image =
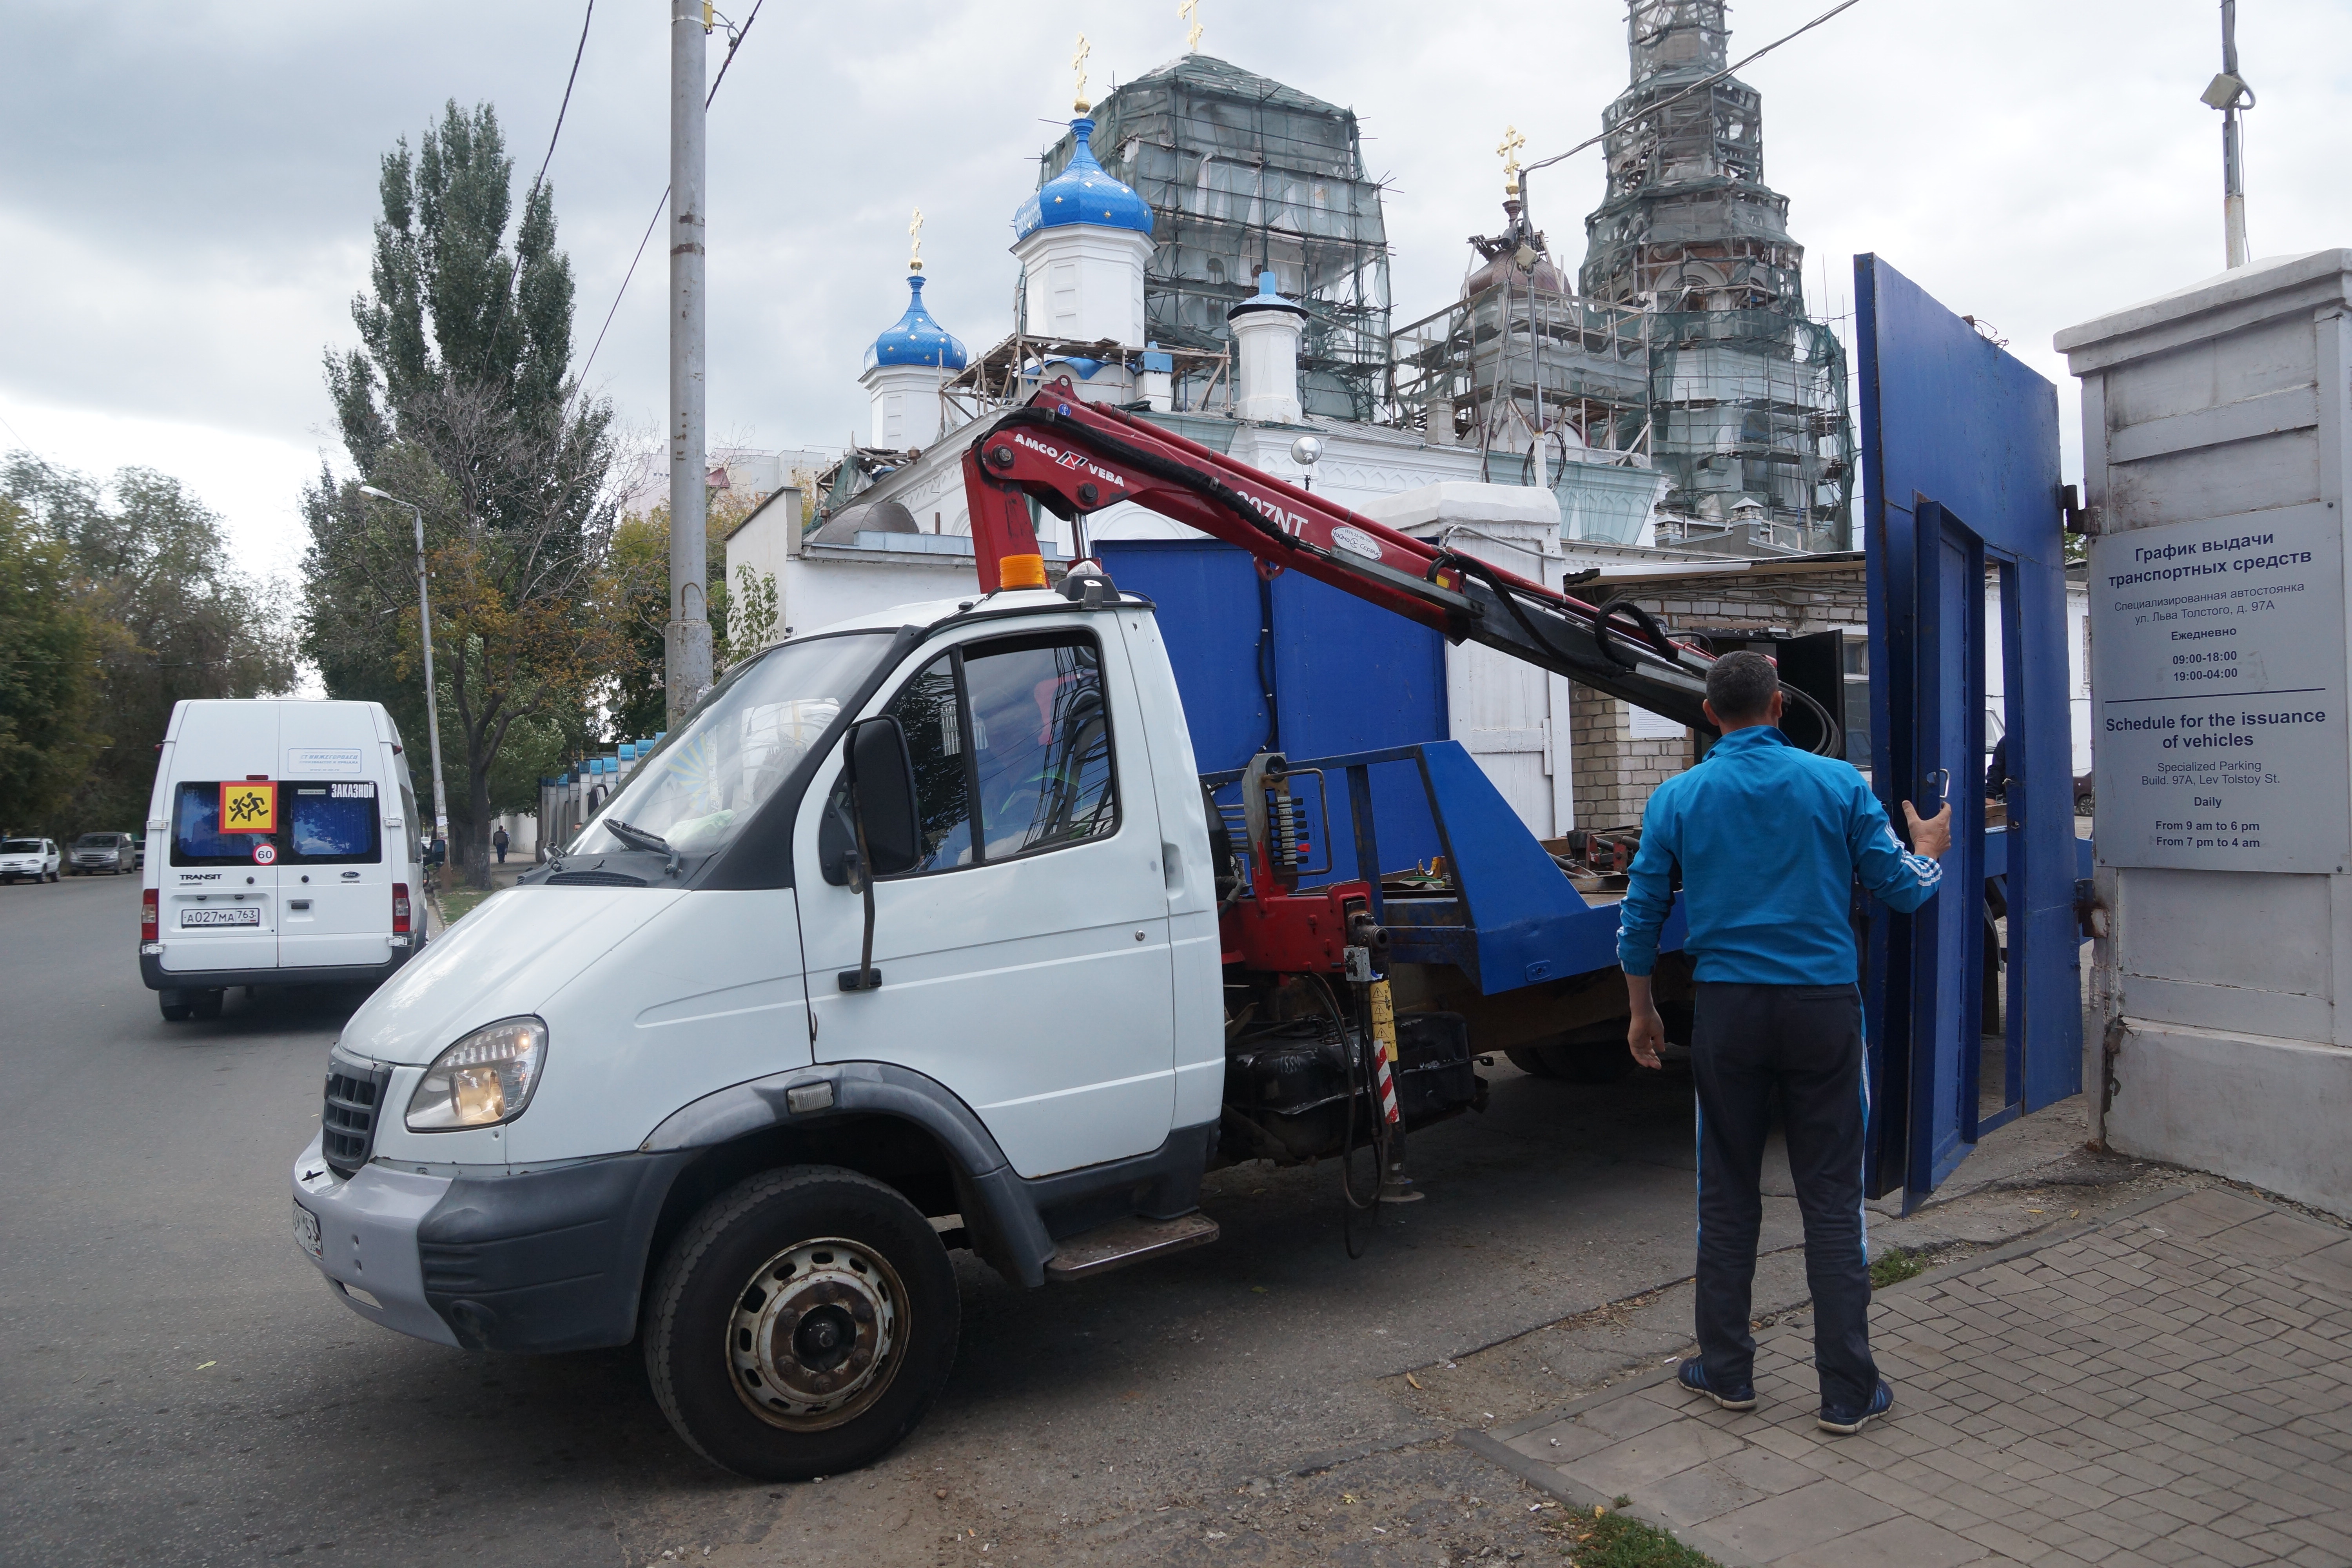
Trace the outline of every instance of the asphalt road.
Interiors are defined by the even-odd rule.
[[[0,888],[0,1293],[7,1335],[0,1366],[0,1563],[180,1564],[254,1562],[641,1563],[672,1553],[716,1563],[1076,1562],[1133,1559],[1145,1540],[1241,1544],[1214,1523],[1235,1507],[1288,1519],[1294,1502],[1265,1487],[1318,1453],[1382,1449],[1361,1486],[1388,1486],[1399,1561],[1428,1562],[1429,1530],[1477,1531],[1534,1505],[1459,1450],[1400,1447],[1431,1426],[1397,1377],[1670,1284],[1689,1271],[1692,1201],[1687,1081],[1647,1074],[1611,1089],[1580,1089],[1491,1068],[1492,1107],[1415,1138],[1415,1169],[1431,1196],[1378,1230],[1360,1261],[1344,1256],[1336,1169],[1240,1167],[1213,1175],[1203,1205],[1225,1229],[1220,1245],[1082,1285],[1021,1293],[961,1257],[966,1332],[952,1384],[916,1439],[866,1473],[794,1487],[750,1485],[709,1468],[673,1437],[651,1399],[635,1349],[540,1359],[460,1352],[389,1334],[338,1303],[291,1240],[286,1171],[315,1127],[326,1048],[358,997],[331,991],[234,995],[218,1022],[164,1025],[135,970],[138,883],[128,878]],[[1671,1342],[1674,1329],[1520,1358],[1483,1401],[1526,1415]],[[1767,1258],[1759,1300],[1803,1297],[1796,1258]],[[1797,1242],[1792,1203],[1768,1205],[1766,1246]],[[1304,1491],[1291,1553],[1320,1550]],[[1365,1524],[1366,1562],[1385,1562],[1391,1530]],[[1362,1500],[1325,1500],[1339,1524]]]

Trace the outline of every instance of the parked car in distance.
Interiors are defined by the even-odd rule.
[[[135,856],[135,865],[143,870],[146,844],[144,832],[133,832],[129,836],[131,839]]]
[[[22,838],[0,840],[0,883],[13,883],[20,879],[54,882],[58,880],[61,858],[55,842],[46,839]]]
[[[137,849],[130,836],[124,833],[96,832],[85,834],[76,840],[68,858],[67,868],[75,875],[105,874],[119,875],[135,871],[138,868]]]
[[[2074,814],[2078,816],[2094,816],[2095,805],[2094,772],[2086,772],[2074,776],[2073,783]]]

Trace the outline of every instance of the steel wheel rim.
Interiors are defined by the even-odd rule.
[[[872,1405],[893,1382],[902,1353],[908,1307],[904,1285],[887,1261],[861,1243],[835,1237],[799,1242],[768,1258],[738,1292],[725,1332],[730,1381],[746,1407],[769,1425],[792,1430],[819,1430],[849,1422]]]

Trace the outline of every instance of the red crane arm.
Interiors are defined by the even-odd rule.
[[[1046,585],[1029,502],[1069,519],[1128,500],[1248,551],[1266,568],[1293,570],[1461,640],[1493,647],[1685,723],[1712,729],[1700,708],[1710,658],[1667,637],[1645,612],[1622,602],[1593,605],[1430,542],[1417,540],[1125,412],[1080,400],[1066,380],[1045,386],[1029,404],[997,417],[971,443],[961,458],[979,575],[983,591]]]

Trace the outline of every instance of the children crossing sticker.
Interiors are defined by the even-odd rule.
[[[217,829],[223,834],[273,834],[278,829],[277,784],[270,781],[250,781],[221,784]]]

